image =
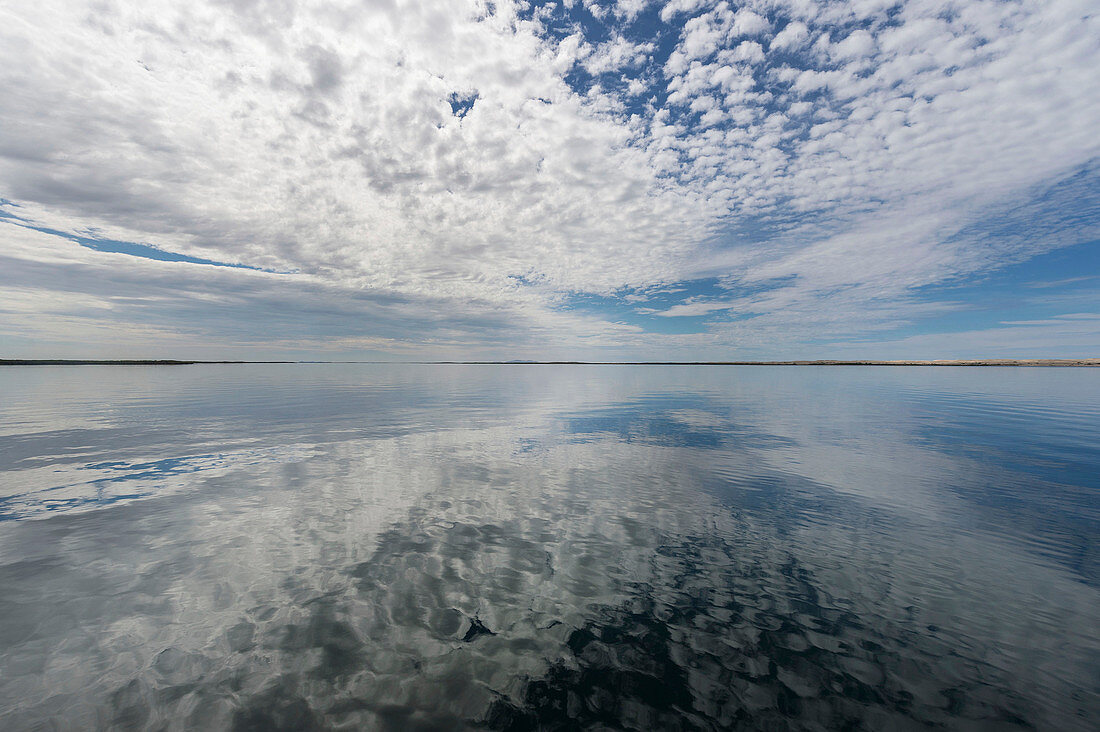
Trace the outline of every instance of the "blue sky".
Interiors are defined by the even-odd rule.
[[[0,355],[9,357],[718,359],[807,358],[1083,357],[1100,355],[1100,88],[1100,17],[1082,0],[790,0],[524,3],[429,0],[385,3],[242,0],[208,3],[15,1],[0,11]]]

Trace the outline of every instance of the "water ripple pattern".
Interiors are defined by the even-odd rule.
[[[1100,370],[1058,369],[289,365],[179,367],[10,367],[0,371],[0,723],[4,730],[616,729],[745,730],[917,729],[1093,730],[1100,718]]]

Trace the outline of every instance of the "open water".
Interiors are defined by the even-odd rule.
[[[1100,720],[1100,368],[227,365],[162,367],[5,367],[0,370],[0,729],[28,729],[810,729],[1095,730]]]

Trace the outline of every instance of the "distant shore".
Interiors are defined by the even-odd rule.
[[[438,365],[640,365],[667,366],[968,366],[1025,367],[1100,367],[1100,358],[1081,359],[948,359],[926,360],[804,360],[782,361],[637,361],[623,362],[545,361],[516,360],[510,361],[425,361],[403,362],[367,361],[211,361],[189,360],[144,360],[138,359],[116,360],[57,359],[0,359],[0,366],[57,366],[72,365],[157,366],[275,364],[405,364]]]
[[[562,361],[484,361],[424,362],[426,363],[532,365],[634,365],[735,366],[1002,366],[1025,367],[1100,367],[1100,357],[1091,359],[981,359],[901,360],[804,360],[782,361],[692,361],[688,362],[674,361],[604,362]]]
[[[141,365],[145,366],[152,365],[162,365],[166,366],[177,365],[193,365],[201,363],[245,363],[243,362],[211,362],[168,360],[95,360],[73,359],[0,359],[0,365],[12,365],[16,366],[27,365]]]

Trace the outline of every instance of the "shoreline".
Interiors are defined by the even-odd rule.
[[[497,365],[519,366],[550,365],[591,365],[674,366],[919,366],[1008,367],[1100,367],[1100,358],[1078,359],[947,359],[925,360],[804,360],[782,361],[633,361],[611,362],[567,361],[214,361],[161,359],[157,360],[128,359],[114,360],[70,359],[0,359],[0,366],[81,366],[85,365],[132,366],[238,365],[279,364],[299,365],[314,364]]]

